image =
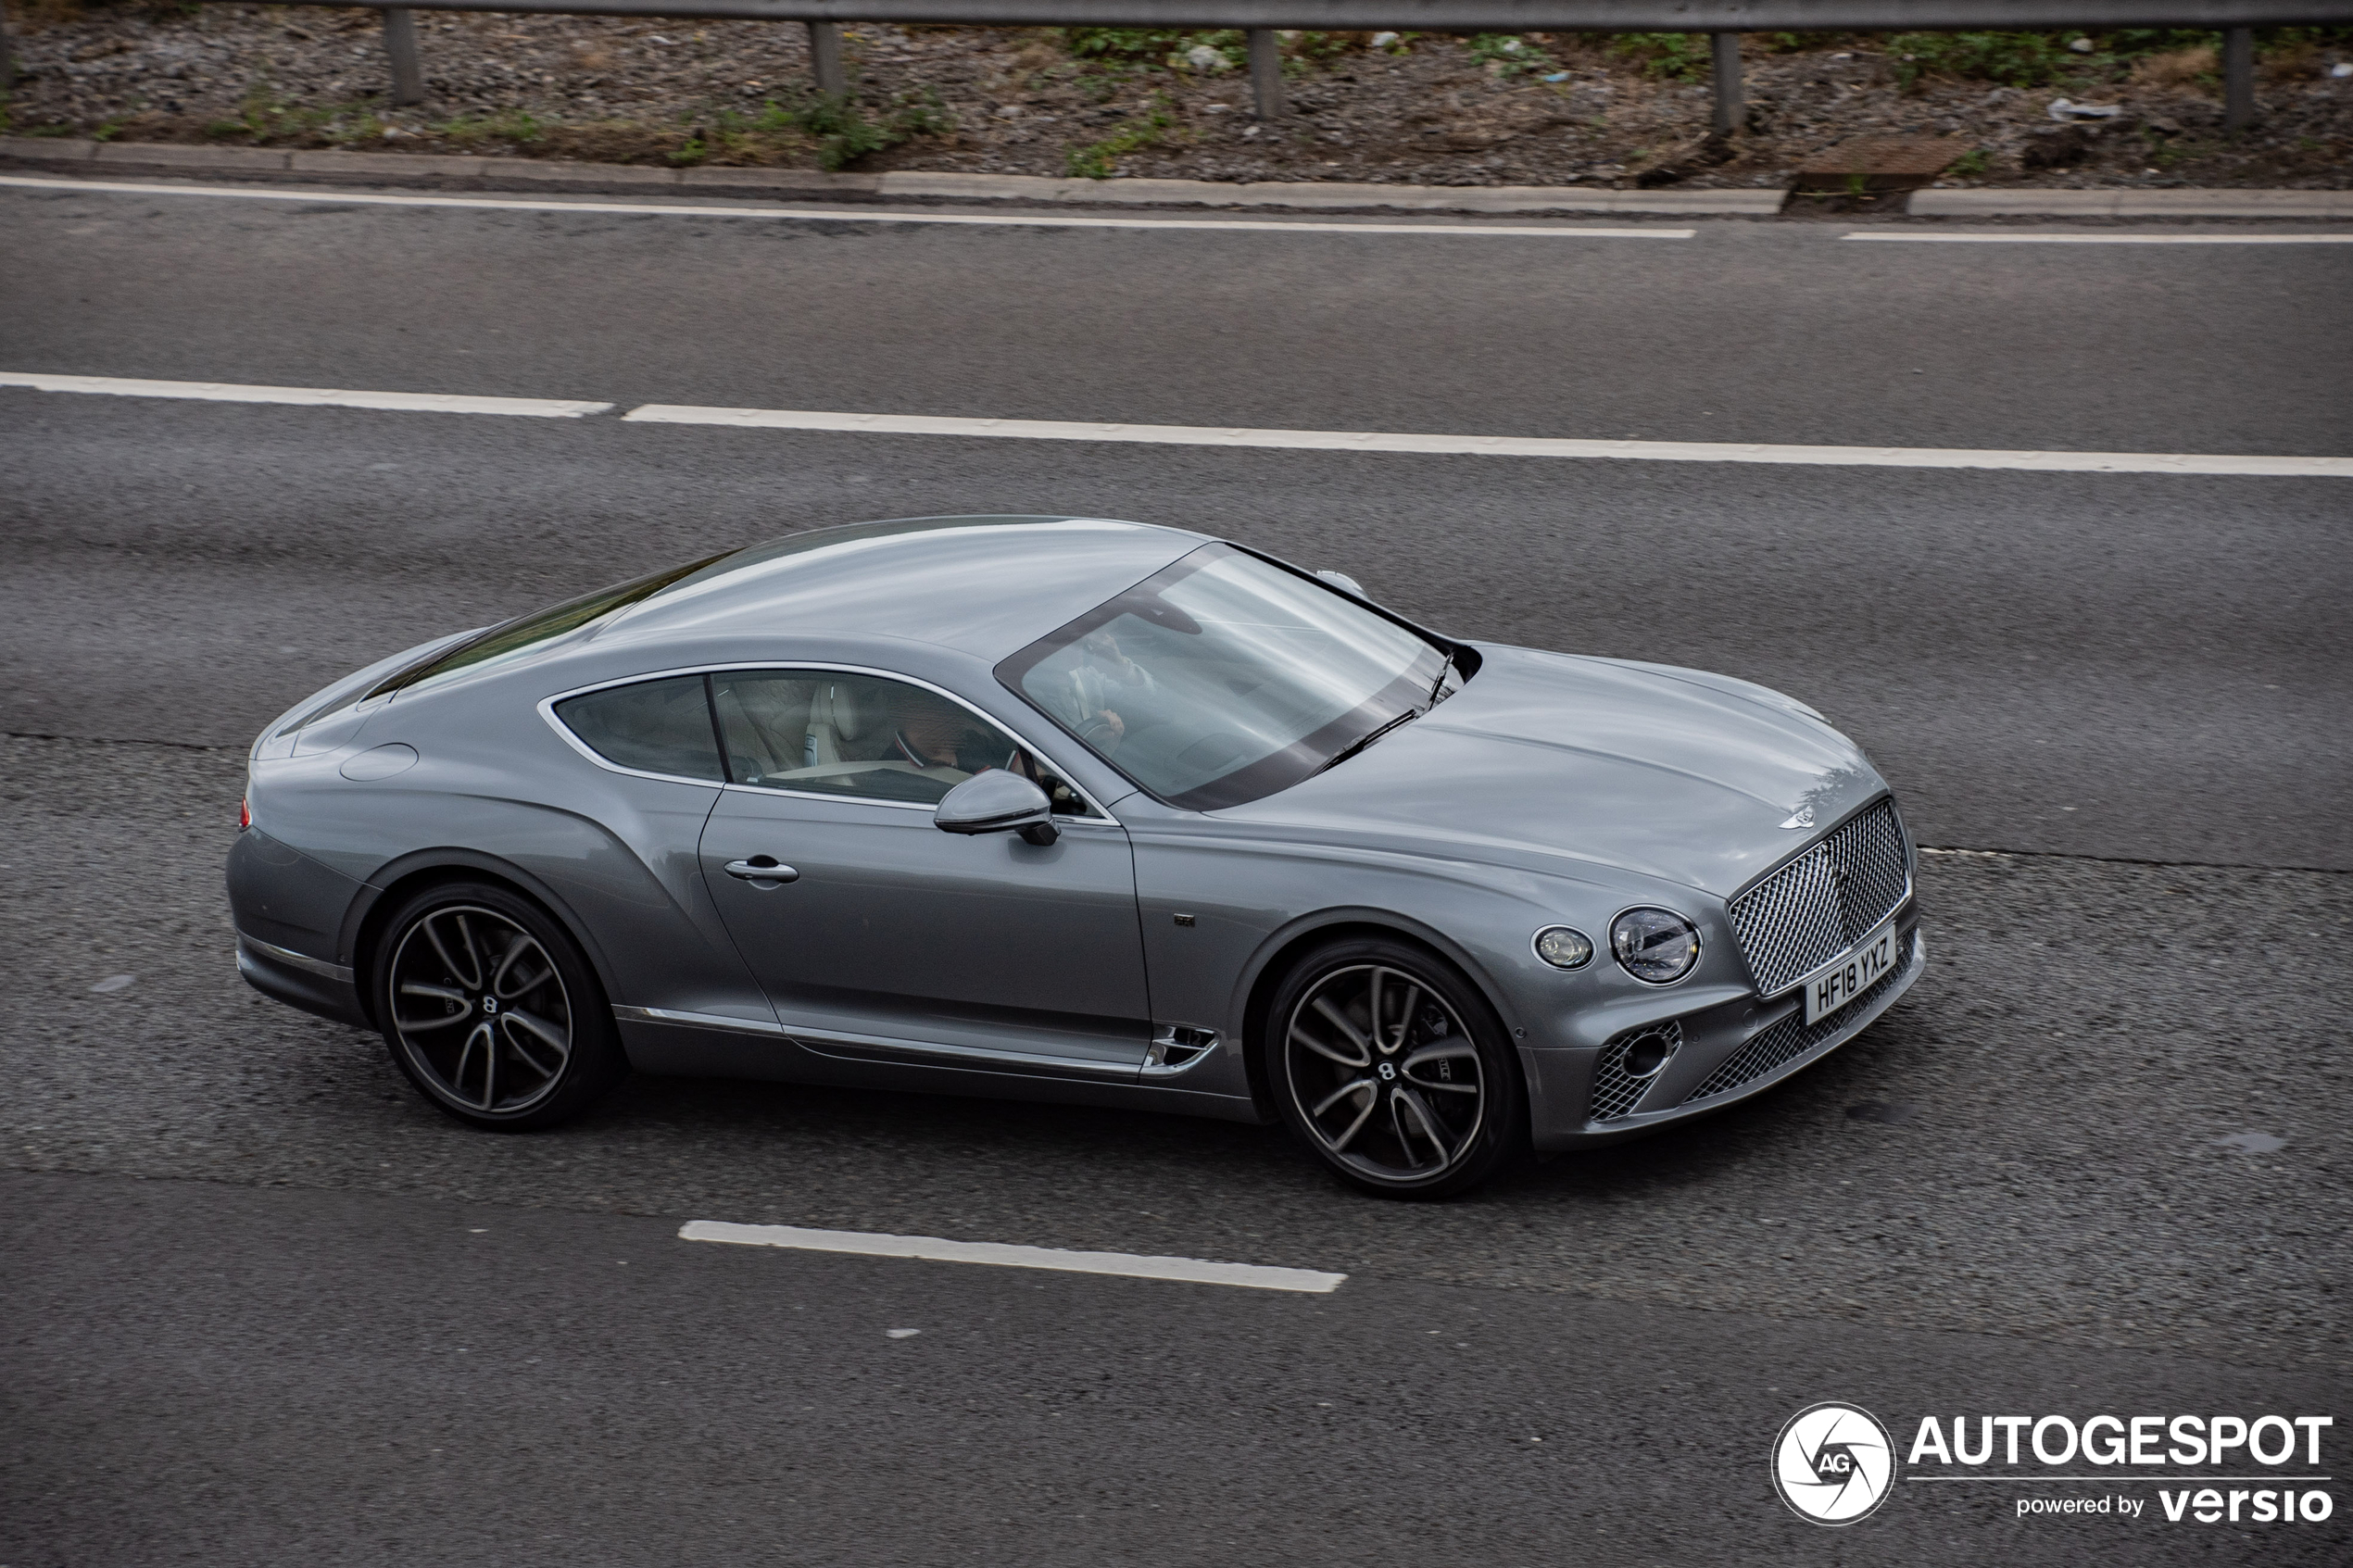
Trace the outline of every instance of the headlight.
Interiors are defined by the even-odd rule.
[[[1593,946],[1583,934],[1563,925],[1541,930],[1533,939],[1535,953],[1545,962],[1558,969],[1570,970],[1580,968],[1590,960],[1593,953]]]
[[[1692,922],[1667,909],[1639,907],[1618,916],[1610,930],[1614,956],[1627,972],[1645,983],[1666,985],[1680,979],[1693,968],[1700,952],[1699,934]]]

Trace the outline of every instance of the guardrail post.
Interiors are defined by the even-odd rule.
[[[1743,119],[1743,100],[1741,69],[1740,33],[1718,32],[1711,34],[1713,94],[1713,132],[1729,134],[1740,129]]]
[[[413,11],[404,6],[387,6],[383,10],[384,36],[393,79],[392,103],[397,107],[422,103],[425,96]]]
[[[1256,117],[1262,120],[1273,120],[1283,117],[1286,112],[1279,44],[1276,31],[1270,29],[1250,29],[1248,32],[1249,67]]]
[[[2255,119],[2252,29],[2239,26],[2224,31],[2223,70],[2225,88],[2225,129],[2232,131],[2245,130]]]
[[[819,94],[835,98],[845,98],[848,94],[848,82],[843,55],[840,24],[833,21],[813,20],[808,23],[812,67]]]

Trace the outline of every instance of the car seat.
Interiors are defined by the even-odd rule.
[[[819,682],[812,702],[800,761],[804,767],[865,759],[852,754],[864,750],[855,744],[864,739],[881,719],[878,703],[860,699],[859,684],[848,681]]]

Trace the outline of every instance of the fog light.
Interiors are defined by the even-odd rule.
[[[1665,1032],[1661,1031],[1639,1035],[1627,1046],[1620,1063],[1622,1072],[1638,1080],[1651,1078],[1660,1071],[1673,1053],[1675,1041]]]
[[[1611,938],[1614,955],[1627,972],[1645,983],[1664,985],[1681,979],[1695,965],[1701,947],[1697,929],[1685,918],[1662,909],[1638,908],[1619,915],[1612,926]]]
[[[1558,969],[1570,970],[1580,968],[1590,960],[1593,953],[1593,945],[1584,935],[1571,928],[1557,926],[1540,931],[1534,938],[1534,951],[1543,961]]]

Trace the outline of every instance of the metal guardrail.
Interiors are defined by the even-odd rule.
[[[1750,31],[1865,32],[2185,27],[2222,31],[2227,128],[2241,129],[2254,119],[2252,28],[2353,23],[2353,0],[306,0],[382,10],[396,105],[419,104],[425,95],[413,13],[418,9],[804,22],[810,28],[813,75],[818,92],[837,97],[849,90],[839,32],[844,22],[925,23],[984,27],[1085,26],[1245,31],[1256,113],[1270,120],[1285,113],[1277,30],[1519,33],[1532,31],[1711,33],[1716,131],[1733,131],[1742,115],[1738,34]],[[0,87],[10,81],[5,14],[0,12]]]

